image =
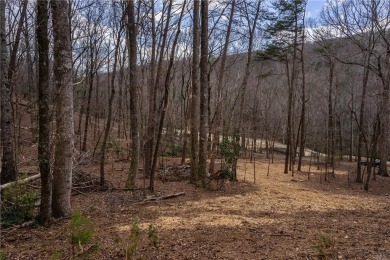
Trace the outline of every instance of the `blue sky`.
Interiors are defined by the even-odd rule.
[[[325,2],[325,0],[308,0],[307,4],[306,15],[307,18],[315,18],[319,16],[320,11],[321,11],[323,6]]]

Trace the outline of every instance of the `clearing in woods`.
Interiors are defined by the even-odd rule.
[[[126,259],[126,251],[128,259],[390,259],[390,223],[389,219],[390,207],[390,179],[378,176],[372,181],[369,193],[362,191],[362,185],[351,182],[354,164],[344,163],[336,166],[336,177],[325,181],[322,172],[312,165],[310,180],[306,180],[310,166],[305,165],[302,173],[296,173],[294,178],[283,173],[283,159],[278,159],[271,165],[267,177],[268,161],[262,157],[258,157],[255,165],[247,160],[240,160],[238,167],[239,183],[225,183],[225,189],[212,191],[194,187],[184,179],[180,180],[170,177],[170,171],[180,171],[181,168],[172,167],[162,172],[156,183],[156,197],[184,192],[186,195],[162,200],[156,200],[148,194],[148,201],[142,203],[143,190],[126,190],[114,189],[99,191],[93,189],[75,190],[72,200],[73,206],[91,219],[93,223],[94,235],[89,244],[98,244],[98,249],[88,251],[89,245],[75,246],[73,253],[81,258],[110,259]],[[49,228],[27,226],[2,229],[1,244],[4,253],[11,259],[70,259],[72,253],[70,220],[59,220]],[[128,167],[128,162],[119,160],[111,160],[107,178],[113,187],[123,187]],[[98,164],[91,164],[82,169],[85,174],[98,173]],[[174,159],[167,159],[166,165],[175,163]],[[157,248],[151,247],[150,243],[157,240]],[[254,183],[254,169],[256,173],[256,183]],[[143,181],[139,179],[139,186],[143,186]],[[150,223],[154,227],[151,232]],[[137,233],[134,227],[139,228]]]

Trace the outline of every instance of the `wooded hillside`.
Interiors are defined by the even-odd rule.
[[[2,152],[1,185],[39,174],[40,208],[37,214],[40,223],[47,225],[55,218],[72,217],[72,178],[77,178],[85,163],[92,162],[96,167],[91,175],[99,179],[93,183],[105,190],[113,187],[107,179],[113,172],[113,160],[126,160],[125,177],[116,188],[131,190],[143,189],[143,199],[156,192],[156,180],[162,160],[168,156],[179,158],[180,164],[189,164],[187,180],[196,187],[207,188],[211,178],[237,180],[237,161],[246,158],[254,158],[263,152],[269,161],[283,155],[283,174],[302,174],[305,160],[322,165],[325,181],[337,177],[335,168],[348,161],[351,168],[347,178],[368,192],[376,176],[388,177],[390,110],[390,3],[386,0],[329,0],[317,19],[307,19],[306,0],[277,0],[273,1],[227,0],[204,1],[192,0],[133,0],[119,1],[65,0],[9,1],[0,2],[1,24],[1,142]]]

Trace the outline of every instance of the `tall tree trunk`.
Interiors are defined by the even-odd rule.
[[[366,95],[368,83],[369,71],[369,64],[371,56],[371,53],[366,53],[365,56],[365,63],[363,75],[363,82],[361,99],[360,106],[359,122],[358,129],[359,127],[357,154],[357,172],[355,182],[360,183],[364,182],[363,181],[361,162],[363,144],[364,140],[365,130],[364,124],[365,126],[365,113]],[[371,50],[368,51],[371,52]]]
[[[163,72],[164,54],[167,43],[168,37],[169,28],[172,12],[173,1],[169,1],[168,5],[166,21],[165,22],[165,26],[162,34],[162,38],[160,40],[161,44],[158,58],[159,56],[157,67],[155,83],[154,90],[154,104],[156,101],[156,93],[158,89],[160,89],[161,85],[163,81]],[[157,116],[157,112],[155,106],[153,112],[152,110],[150,125],[150,132],[151,134],[149,138],[150,142],[149,142],[148,146],[150,150],[151,161],[150,178],[150,189],[152,193],[154,191],[155,165],[153,162],[155,156],[153,152],[157,150],[153,150],[155,143],[154,141],[155,137],[155,132]]]
[[[190,179],[192,183],[196,183],[198,179],[198,175],[199,171],[198,166],[199,161],[198,146],[199,119],[198,115],[199,98],[198,94],[199,90],[199,47],[200,43],[199,32],[200,4],[199,6],[200,0],[194,0],[193,19],[193,44],[192,48],[193,52],[192,63],[192,81],[191,92],[190,107],[191,105],[190,114],[191,140],[191,150],[190,175]]]
[[[300,171],[302,170],[302,158],[305,154],[305,150],[306,128],[306,88],[305,59],[304,55],[305,45],[305,16],[306,14],[304,10],[302,20],[303,24],[303,28],[301,38],[301,45],[302,49],[300,50],[301,60],[301,70],[302,80],[301,85],[302,83],[301,89],[302,93],[301,100],[302,100],[301,115],[300,121],[301,129],[299,139],[299,152],[298,165],[297,170]]]
[[[91,48],[90,53],[90,59],[89,63],[90,63],[89,69],[90,69],[88,77],[88,92],[86,110],[86,115],[84,125],[84,130],[83,141],[81,151],[85,152],[86,150],[87,152],[87,143],[88,131],[90,119],[90,106],[92,97],[92,93],[94,80],[94,56],[93,51],[94,51],[93,47],[89,47]]]
[[[38,104],[35,102],[37,99],[36,76],[34,72],[33,54],[36,59],[37,54],[34,55],[32,49],[30,41],[29,29],[28,18],[26,14],[24,24],[24,33],[26,53],[26,57],[28,88],[29,93],[28,94],[29,104],[28,109],[30,116],[30,130],[33,143],[37,143],[38,139],[38,128],[37,124],[38,120],[38,110],[36,106]],[[35,47],[38,48],[35,43]]]
[[[334,143],[335,135],[334,119],[333,102],[333,90],[334,68],[335,65],[332,57],[328,57],[329,73],[329,77],[328,81],[329,85],[328,96],[328,122],[327,137],[328,135],[327,142],[327,161],[326,163],[330,165],[332,169],[332,174],[334,174],[333,169],[334,171],[334,158],[335,152]]]
[[[290,76],[289,62],[287,58],[285,62],[288,81],[288,100],[287,107],[288,105],[287,117],[287,121],[286,142],[286,152],[285,157],[284,174],[287,174],[289,169],[289,163],[291,160],[291,145],[292,147],[291,140],[291,135],[292,135],[291,131],[291,127],[292,123],[291,124],[292,116],[292,109],[293,91]]]
[[[85,109],[86,91],[86,87],[83,83],[82,85],[83,89],[83,93],[81,99],[80,105],[78,122],[76,132],[77,143],[76,145],[80,150],[81,152],[82,148],[82,137],[81,132],[82,128],[82,120],[84,113]]]
[[[128,21],[129,61],[129,75],[130,113],[131,135],[131,158],[130,167],[126,183],[126,187],[130,188],[135,186],[136,179],[138,171],[139,149],[139,141],[138,118],[138,102],[137,69],[137,44],[136,40],[137,36],[137,26],[135,18],[134,0],[130,0],[128,3]]]
[[[72,71],[72,59],[70,33],[70,23],[68,15],[69,2],[66,0],[59,0],[55,1],[51,1],[51,6],[53,21],[54,45],[54,80],[56,92],[56,131],[53,179],[53,195],[52,208],[54,217],[67,217],[71,215],[71,204],[70,200],[71,194],[74,145],[73,98]]]
[[[215,161],[217,154],[217,148],[219,144],[219,138],[222,132],[222,88],[224,83],[225,67],[228,48],[229,44],[232,25],[235,7],[235,0],[232,0],[229,20],[226,34],[221,60],[220,68],[218,73],[217,88],[217,97],[215,113],[215,121],[213,125],[214,130],[212,146],[211,147],[211,151],[210,166],[209,171],[212,175],[214,172],[215,165]]]
[[[39,217],[41,222],[46,226],[50,221],[52,213],[51,209],[52,205],[52,174],[50,168],[50,143],[49,98],[49,48],[48,25],[48,0],[39,0],[37,3],[37,22],[36,33],[38,52],[39,63],[38,74],[38,116],[39,120],[38,155],[39,166],[41,177],[41,201]]]
[[[100,185],[104,185],[105,181],[105,168],[104,170],[105,163],[105,159],[106,147],[109,136],[112,123],[112,116],[113,102],[115,95],[115,82],[118,59],[120,43],[121,36],[122,30],[123,28],[121,23],[119,30],[118,31],[114,54],[114,60],[111,81],[111,85],[110,94],[108,102],[108,113],[107,117],[106,126],[104,132],[101,150],[100,159]]]
[[[11,104],[9,98],[10,100],[10,88],[8,80],[8,74],[7,70],[9,61],[8,56],[6,39],[5,22],[5,1],[0,1],[0,41],[1,39],[0,48],[0,58],[1,86],[1,129],[2,127],[1,135],[1,143],[3,147],[3,155],[1,177],[1,184],[16,180],[16,173],[14,164],[15,164],[13,156],[14,153],[13,142],[9,142],[10,137],[3,135],[5,128],[5,123],[12,118]],[[4,155],[6,155],[8,159],[4,159]],[[10,160],[11,165],[8,164]]]
[[[294,121],[295,115],[295,93],[297,86],[298,77],[297,73],[298,53],[298,47],[299,27],[298,6],[299,2],[294,2],[294,34],[293,43],[292,64],[291,79],[290,84],[291,82],[291,87],[289,95],[291,95],[291,101],[290,122],[290,153],[290,169],[294,177],[294,169],[296,156],[295,133],[295,119]]]
[[[351,95],[351,103],[350,120],[350,137],[349,154],[349,162],[352,162],[353,158],[354,140],[354,95],[352,90]]]
[[[207,104],[208,78],[208,13],[208,8],[209,0],[202,0],[201,3],[201,48],[200,71],[200,92],[199,90],[200,98],[200,121],[199,130],[200,134],[199,147],[199,178],[201,182],[202,186],[205,186],[205,180],[207,172],[207,108]]]
[[[390,90],[390,45],[387,45],[386,55],[385,60],[385,69],[384,67],[385,72],[383,76],[383,83],[382,104],[380,110],[381,115],[380,116],[381,120],[380,131],[379,151],[378,151],[380,163],[378,174],[384,176],[388,177],[389,175],[387,168],[387,160],[389,152],[388,151],[389,138],[390,116],[390,108],[389,110],[390,104],[389,100]]]
[[[370,145],[366,146],[371,148],[367,149],[367,172],[366,179],[363,186],[365,191],[369,191],[369,185],[372,173],[372,169],[373,167],[375,171],[375,166],[373,165],[375,153],[377,146],[378,136],[379,138],[380,132],[380,116],[378,113],[373,128],[373,132]]]
[[[360,107],[359,122],[358,128],[359,130],[358,142],[357,153],[357,172],[355,182],[361,183],[363,182],[363,178],[361,170],[361,162],[363,142],[365,141],[365,130],[366,132],[365,125],[365,114],[366,96],[368,85],[369,79],[371,58],[372,58],[374,46],[375,45],[374,22],[375,21],[371,20],[370,29],[367,33],[368,40],[367,43],[367,47],[365,47],[363,59],[364,62],[363,67],[363,75],[362,90]],[[371,5],[375,3],[375,1],[371,1]]]
[[[242,137],[241,142],[241,148],[244,149],[245,147],[245,135],[246,137],[244,122],[243,117],[244,119],[244,110],[246,91],[250,74],[250,67],[252,63],[252,59],[253,43],[256,30],[257,26],[258,18],[260,13],[262,1],[258,1],[256,9],[255,18],[251,27],[251,21],[248,15],[246,18],[246,20],[249,30],[249,39],[247,55],[247,62],[246,62],[244,75],[240,90],[240,96],[239,119],[239,123],[238,127],[239,131],[239,136]]]
[[[146,177],[150,177],[152,169],[152,165],[154,138],[155,121],[157,85],[156,84],[156,45],[157,47],[155,16],[155,2],[151,0],[151,26],[152,42],[151,51],[150,74],[150,79],[148,92],[149,105],[147,122],[146,133],[144,137],[144,144],[143,148],[144,152],[144,173]]]
[[[1,11],[2,15],[1,26],[1,36],[2,70],[3,74],[1,92],[1,139],[3,150],[1,178],[1,183],[13,181],[17,179],[17,174],[15,156],[15,145],[14,122],[12,103],[12,94],[14,86],[16,83],[15,74],[17,62],[17,56],[21,35],[23,25],[27,11],[28,0],[24,0],[22,3],[22,8],[16,33],[14,43],[12,46],[10,54],[9,64],[7,64],[8,60],[8,54],[6,44],[5,17],[5,1],[1,1]]]
[[[156,144],[153,160],[152,171],[151,179],[154,178],[154,173],[157,161],[159,147],[161,140],[162,133],[165,115],[168,108],[169,90],[170,85],[172,76],[171,73],[173,67],[176,48],[179,39],[181,22],[183,17],[186,6],[186,0],[184,0],[181,12],[177,26],[178,27],[173,43],[170,55],[169,62],[166,74],[164,86],[163,109],[162,109],[159,123]],[[170,0],[170,4],[171,6],[174,0]],[[171,7],[169,7],[167,12],[170,12]],[[151,189],[152,193],[155,189]],[[152,182],[151,185],[152,188]]]

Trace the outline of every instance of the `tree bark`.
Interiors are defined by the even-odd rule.
[[[144,152],[144,171],[145,177],[150,177],[152,170],[152,165],[154,138],[155,124],[156,102],[157,89],[156,80],[156,45],[157,47],[155,16],[155,2],[151,0],[151,26],[152,42],[151,51],[150,72],[150,76],[148,93],[149,105],[147,121],[146,133],[144,137],[143,154]]]
[[[137,69],[137,27],[135,17],[134,0],[130,0],[128,3],[128,19],[129,61],[129,75],[130,113],[131,135],[131,158],[130,167],[126,184],[126,188],[131,188],[135,187],[136,183],[135,183],[138,171],[139,147],[139,141],[138,118],[138,102]]]
[[[191,107],[190,112],[191,142],[191,151],[190,174],[190,179],[192,183],[196,183],[198,179],[199,168],[198,167],[199,160],[198,147],[199,118],[198,110],[199,102],[199,98],[198,94],[199,90],[199,47],[200,43],[199,32],[199,23],[200,9],[199,0],[194,0],[193,19],[193,41],[192,74],[192,79],[191,96],[190,103]]]
[[[200,71],[200,92],[199,90],[200,98],[200,121],[199,130],[200,134],[199,147],[199,178],[203,187],[204,187],[206,183],[207,167],[207,93],[209,84],[208,79],[208,8],[209,0],[202,0],[201,3],[201,48]]]
[[[38,66],[38,119],[39,117],[38,156],[39,166],[41,177],[41,200],[39,217],[42,224],[47,225],[50,221],[52,213],[51,209],[52,205],[52,176],[50,164],[50,131],[49,98],[49,81],[50,77],[49,72],[49,48],[48,25],[48,19],[49,15],[48,8],[48,0],[39,0],[37,3],[37,23],[36,32],[39,62]]]
[[[72,175],[74,151],[74,133],[73,110],[73,96],[72,73],[72,59],[70,33],[70,22],[68,14],[69,2],[66,0],[58,0],[56,1],[51,1],[51,7],[53,19],[54,47],[54,81],[56,92],[56,131],[53,179],[53,195],[52,208],[54,217],[69,217],[71,214],[71,202],[70,202],[72,182]]]
[[[287,107],[288,105],[287,117],[287,121],[286,142],[286,152],[285,157],[284,174],[287,174],[289,169],[289,163],[291,160],[291,145],[292,147],[291,141],[292,137],[291,139],[292,132],[291,128],[292,122],[291,124],[292,116],[292,108],[293,92],[291,80],[289,74],[290,76],[289,62],[287,58],[286,61],[286,69],[288,80],[288,100]]]
[[[302,84],[301,88],[302,94],[301,98],[302,102],[301,113],[300,124],[301,126],[299,140],[299,152],[298,165],[297,170],[300,171],[302,170],[302,158],[305,154],[305,150],[306,130],[306,79],[304,51],[305,49],[305,17],[306,13],[304,10],[302,19],[303,25],[302,33],[301,38],[301,45],[302,49],[300,50],[301,58],[301,70],[302,80],[301,84]]]
[[[328,124],[327,137],[328,135],[327,142],[327,164],[331,165],[332,170],[332,174],[334,174],[333,170],[334,168],[334,159],[335,149],[334,145],[335,133],[334,121],[333,100],[333,89],[334,69],[335,65],[332,57],[328,57],[329,75],[328,84],[329,82],[328,99]]]
[[[381,120],[380,131],[380,137],[378,153],[379,154],[380,164],[378,174],[383,176],[390,177],[387,168],[387,158],[389,153],[388,150],[390,119],[390,108],[389,110],[390,104],[389,100],[390,88],[390,44],[388,44],[386,50],[384,74],[382,79],[383,83],[382,104],[380,110],[381,115],[380,116]]]

